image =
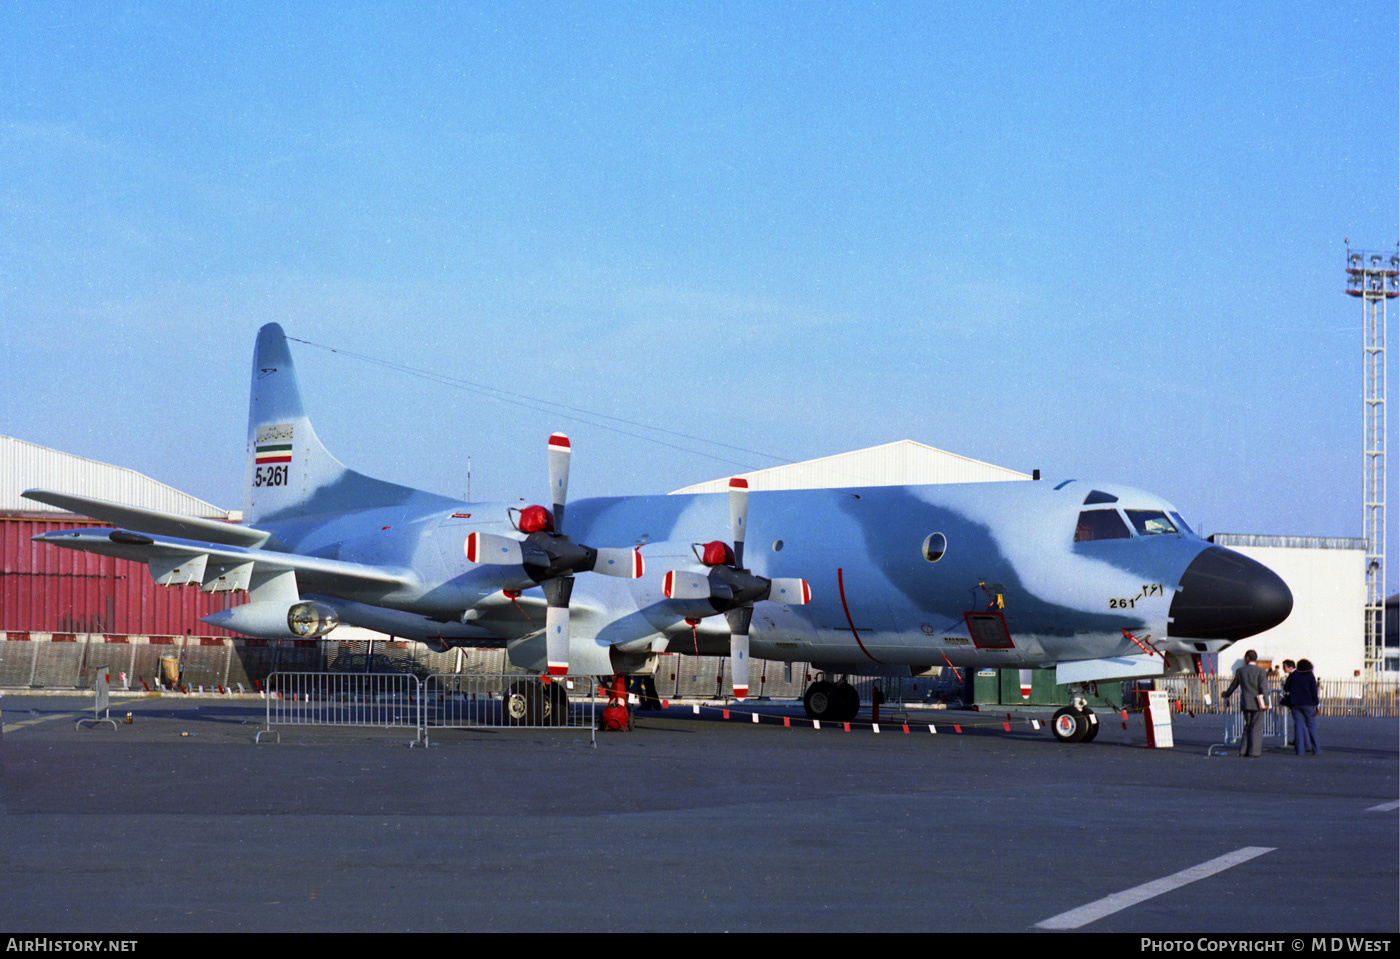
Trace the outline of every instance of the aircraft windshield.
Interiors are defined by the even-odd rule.
[[[1177,526],[1183,531],[1192,536],[1196,535],[1179,513],[1174,512],[1170,514]]]
[[[1147,536],[1179,532],[1164,512],[1156,510],[1137,510],[1127,509],[1126,513],[1139,535]]]
[[[1131,533],[1116,510],[1111,509],[1083,510],[1079,515],[1075,536],[1075,542],[1125,538],[1131,538]]]

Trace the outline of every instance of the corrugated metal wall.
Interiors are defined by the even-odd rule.
[[[235,635],[201,622],[200,617],[246,602],[246,593],[207,594],[194,585],[170,588],[156,586],[144,564],[31,542],[30,537],[43,532],[104,525],[85,519],[57,519],[35,516],[0,515],[0,631],[227,636]]]

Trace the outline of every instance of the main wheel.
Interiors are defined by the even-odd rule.
[[[1083,712],[1082,715],[1086,724],[1086,732],[1080,741],[1085,743],[1093,741],[1098,734],[1101,724],[1090,717],[1094,716],[1091,711],[1086,708]]]
[[[1051,729],[1056,740],[1063,743],[1076,743],[1083,740],[1089,728],[1088,719],[1071,707],[1063,707],[1055,712],[1052,718]]]
[[[838,687],[834,684],[824,681],[818,681],[810,685],[804,697],[804,707],[808,718],[821,721],[836,721],[837,698],[836,693]]]
[[[836,696],[839,706],[838,710],[837,721],[848,722],[856,718],[861,705],[859,695],[855,688],[848,683],[842,683],[836,689]]]
[[[569,703],[567,690],[560,682],[553,682],[548,685],[544,705],[548,724],[558,726],[567,725],[569,716]]]
[[[507,724],[533,726],[540,725],[544,719],[545,709],[544,697],[537,681],[511,685],[507,691],[504,702],[504,717]]]

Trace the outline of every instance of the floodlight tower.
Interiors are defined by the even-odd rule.
[[[1400,296],[1400,244],[1392,254],[1351,250],[1348,243],[1346,259],[1348,281],[1347,294],[1361,299],[1363,308],[1363,451],[1364,455],[1363,484],[1364,535],[1366,544],[1365,671],[1368,678],[1374,677],[1383,667],[1385,627],[1386,491],[1386,399],[1387,395],[1385,346],[1387,321],[1385,301]]]

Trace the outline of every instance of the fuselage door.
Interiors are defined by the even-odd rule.
[[[965,618],[974,646],[979,649],[1009,650],[1015,647],[1006,624],[1004,615],[1001,611],[965,612]]]

